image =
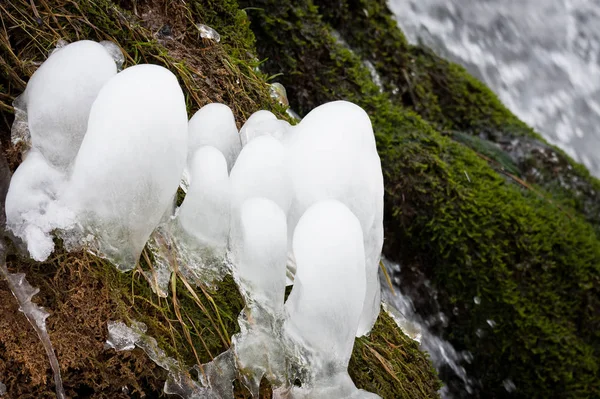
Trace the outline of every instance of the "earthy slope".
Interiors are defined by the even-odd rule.
[[[209,102],[224,102],[233,109],[239,124],[253,112],[264,107],[283,116],[283,109],[270,98],[266,76],[256,71],[258,62],[248,19],[235,1],[183,2],[168,1],[48,0],[34,1],[16,0],[0,4],[0,135],[11,169],[17,168],[20,159],[17,149],[10,146],[10,127],[13,118],[12,101],[24,88],[27,80],[59,40],[111,40],[123,47],[127,65],[146,62],[164,65],[177,75],[185,92],[190,113]],[[139,272],[153,263],[151,257],[143,256],[140,268],[132,273],[121,274],[103,260],[84,253],[68,254],[60,250],[46,262],[40,264],[26,260],[14,246],[6,262],[12,272],[24,272],[31,283],[42,290],[34,300],[49,311],[48,327],[60,364],[67,396],[81,398],[160,397],[166,373],[139,351],[118,353],[102,349],[107,336],[106,323],[110,320],[140,320],[148,325],[148,333],[155,338],[166,352],[189,365],[209,360],[229,347],[228,338],[238,329],[236,319],[243,305],[232,279],[226,279],[216,291],[205,288],[191,291],[180,277],[174,280],[167,300],[156,297]],[[371,337],[358,340],[352,357],[350,372],[358,387],[379,393],[383,398],[436,398],[439,382],[428,360],[415,343],[400,332],[388,316],[382,314]],[[7,398],[54,398],[48,362],[34,333],[23,316],[4,282],[0,282],[0,381],[8,387]],[[221,44],[200,39],[195,23],[205,23],[221,33]],[[247,393],[238,385],[235,392],[238,397],[249,397]],[[264,397],[269,397],[269,389],[266,385],[262,391]]]

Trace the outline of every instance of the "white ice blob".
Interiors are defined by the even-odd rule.
[[[275,138],[268,136],[259,136],[243,148],[231,172],[230,176],[232,187],[232,224],[236,223],[240,208],[244,201],[253,197],[263,197],[274,201],[282,210],[286,214],[290,207],[291,201],[291,185],[287,168],[287,152],[284,146]]]
[[[293,289],[285,305],[287,316],[284,326],[285,333],[308,351],[307,359],[309,374],[302,383],[302,387],[291,397],[350,397],[358,391],[347,374],[347,370],[362,309],[366,286],[362,229],[356,216],[341,202],[334,200],[326,200],[311,206],[304,214],[296,227],[293,239],[293,246],[298,268]]]
[[[178,212],[177,219],[187,234],[193,237],[200,246],[209,247],[224,256],[229,234],[230,212],[230,184],[226,161],[222,153],[217,149],[211,146],[205,146],[200,148],[193,154],[190,165],[192,182],[185,198]]]
[[[230,244],[231,248],[231,258],[235,265],[235,272],[240,285],[248,300],[255,302],[272,314],[280,314],[283,308],[286,276],[285,269],[287,257],[287,235],[286,216],[279,206],[271,200],[264,198],[250,198],[242,204],[240,214],[240,223],[232,233]]]
[[[86,134],[74,164],[71,182],[66,194],[66,201],[75,211],[85,233],[91,233],[95,238],[91,248],[109,259],[122,270],[129,270],[134,267],[147,240],[169,206],[176,192],[187,155],[187,117],[184,97],[175,75],[163,67],[152,65],[138,65],[126,69],[107,82],[100,92],[91,110]]]
[[[193,154],[200,146],[212,146],[221,151],[227,162],[229,172],[231,170],[241,149],[241,142],[236,125],[234,116],[230,108],[224,104],[216,103],[212,103],[206,105],[196,112],[189,122],[189,142],[188,151],[189,155]]]
[[[288,122],[277,118],[271,111],[261,110],[252,114],[240,130],[240,135],[242,146],[246,146],[252,139],[262,135],[269,135],[281,141],[284,141],[286,137],[286,133],[290,130],[291,126]]]
[[[41,153],[34,148],[28,152],[25,158],[12,177],[5,205],[8,229],[16,236],[24,240],[32,258],[38,261],[45,261],[55,247],[50,233],[56,228],[65,228],[73,223],[73,217],[67,210],[58,206],[56,200],[65,183],[66,178],[62,172],[50,165]]]
[[[293,200],[288,217],[288,232],[290,236],[304,212],[313,204],[321,200],[336,199],[345,204],[359,220],[363,231],[367,282],[367,288],[362,316],[357,332],[357,337],[366,334],[373,326],[380,310],[380,289],[377,272],[383,241],[383,198],[384,192],[382,171],[370,119],[364,110],[357,105],[344,101],[335,101],[315,108],[296,126],[288,142],[290,175],[293,183]]]
[[[104,84],[118,72],[115,61],[103,46],[93,41],[84,40],[67,45],[52,53],[31,77],[19,103],[26,108],[30,133],[33,147],[38,149],[52,166],[65,170],[70,167],[79,149],[87,128],[88,118],[92,104]]]

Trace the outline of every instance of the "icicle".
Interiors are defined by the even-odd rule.
[[[6,251],[3,242],[0,242],[0,273],[8,282],[9,288],[19,303],[19,309],[26,317],[36,332],[43,345],[49,359],[51,367],[53,371],[57,397],[60,399],[66,398],[60,373],[60,367],[47,331],[45,321],[49,314],[44,309],[31,301],[32,297],[39,292],[39,288],[35,288],[30,285],[25,278],[25,274],[21,273],[12,274],[8,270],[6,263]]]

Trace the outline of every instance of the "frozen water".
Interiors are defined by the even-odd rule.
[[[192,181],[188,192],[179,210],[177,219],[187,234],[193,237],[197,243],[205,247],[210,247],[224,256],[229,233],[230,207],[230,185],[226,161],[222,153],[216,148],[209,146],[199,148],[193,155],[191,162],[191,175]]]
[[[246,145],[240,154],[230,176],[232,188],[232,217],[236,220],[241,206],[245,200],[254,197],[263,197],[274,201],[286,214],[289,209],[291,202],[291,185],[287,171],[287,153],[285,147],[275,138],[268,136],[259,136]]]
[[[90,112],[88,129],[74,164],[72,178],[65,197],[68,204],[76,213],[86,235],[91,233],[94,238],[90,249],[109,259],[121,270],[131,270],[135,265],[146,242],[171,204],[177,189],[186,159],[187,147],[187,117],[184,97],[176,77],[165,68],[153,65],[138,65],[126,69],[111,79],[101,90]]]
[[[260,110],[251,115],[242,127],[240,131],[240,135],[242,146],[246,146],[248,142],[249,142],[256,137],[263,135],[269,135],[283,142],[286,139],[286,135],[291,128],[290,124],[286,121],[278,119],[274,114],[269,111],[264,110]]]
[[[189,137],[188,156],[191,156],[196,150],[202,146],[213,146],[223,153],[227,162],[228,170],[231,170],[241,149],[241,143],[233,114],[230,108],[224,104],[216,103],[212,103],[206,105],[196,112],[189,122]]]
[[[285,305],[287,316],[284,326],[285,334],[305,349],[308,372],[302,380],[302,388],[292,388],[290,396],[294,398],[323,397],[379,397],[372,394],[357,390],[347,373],[348,366],[363,305],[366,289],[365,260],[362,231],[359,220],[344,204],[335,200],[326,200],[317,203],[308,209],[297,224],[293,239],[293,246],[297,267],[294,286]]]
[[[251,198],[244,202],[240,210],[240,223],[232,233],[231,245],[231,259],[234,265],[234,274],[239,282],[240,287],[246,298],[246,302],[256,302],[272,314],[282,313],[283,308],[286,278],[285,267],[287,259],[287,236],[286,215],[276,203],[268,199],[262,198]]]
[[[65,184],[66,178],[63,172],[48,164],[45,157],[35,148],[26,153],[24,160],[12,177],[6,199],[6,208],[7,228],[24,241],[32,258],[38,261],[46,260],[55,247],[50,233],[56,228],[66,228],[73,224],[73,214],[57,204],[57,197]]]
[[[123,65],[125,61],[124,55],[119,46],[115,43],[111,41],[101,41],[100,43],[110,55],[113,59],[119,71],[123,70]]]
[[[53,374],[57,398],[62,399],[66,398],[62,382],[59,365],[50,337],[46,328],[46,319],[51,315],[42,307],[40,307],[30,300],[39,292],[39,288],[32,287],[26,279],[24,273],[10,273],[6,264],[6,248],[3,240],[0,240],[0,275],[6,279],[9,288],[19,305],[19,309],[26,317],[29,322],[36,332],[43,346],[48,357]]]
[[[84,40],[69,44],[54,52],[38,69],[30,79],[18,107],[27,112],[28,125],[33,146],[39,150],[51,165],[63,169],[68,169],[77,154],[87,128],[88,118],[92,104],[101,88],[117,71],[115,63],[103,46],[96,42]]]
[[[293,200],[288,216],[288,237],[290,237],[301,216],[313,204],[324,199],[337,199],[346,205],[359,219],[364,235],[365,263],[367,274],[367,289],[361,321],[356,335],[365,335],[372,327],[380,310],[380,291],[377,271],[383,240],[383,179],[380,161],[376,148],[371,122],[365,111],[356,105],[345,101],[335,101],[315,108],[295,127],[288,144],[289,155],[289,168],[293,186]]]
[[[220,36],[218,32],[217,32],[212,28],[206,25],[197,23],[196,26],[200,33],[200,36],[204,39],[212,40],[216,42],[220,42]]]
[[[325,200],[315,204],[304,213],[295,230],[293,240],[293,246],[297,267],[294,286],[285,306],[289,316],[286,322],[286,331],[310,348],[323,359],[334,363],[342,367],[348,364],[354,341],[354,333],[358,325],[366,289],[365,278],[363,234],[358,218],[343,204],[335,200]]]

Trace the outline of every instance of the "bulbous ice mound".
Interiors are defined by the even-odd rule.
[[[287,137],[288,132],[291,128],[291,125],[286,121],[278,119],[272,112],[264,110],[259,110],[251,115],[240,130],[240,135],[242,146],[246,146],[253,139],[262,135],[268,135],[277,139],[283,142]]]
[[[287,334],[303,344],[321,364],[312,364],[314,373],[324,372],[325,368],[318,370],[323,366],[337,371],[346,369],[350,358],[366,290],[365,276],[363,235],[359,220],[345,205],[336,200],[326,200],[317,203],[308,209],[299,221],[294,233],[293,244],[297,267],[294,285],[285,306],[288,316],[284,327]]]
[[[369,117],[363,109],[352,103],[344,101],[335,101],[320,106],[311,111],[294,129],[288,141],[290,175],[293,186],[293,199],[288,216],[288,232],[290,237],[302,215],[312,205],[322,200],[335,199],[345,204],[356,216],[360,222],[364,238],[365,261],[367,286],[362,313],[356,336],[365,335],[373,326],[379,313],[380,305],[380,289],[377,271],[383,242],[383,200],[384,190],[380,159],[377,152],[372,126]]]
[[[161,219],[175,195],[187,155],[187,117],[184,97],[175,75],[163,67],[152,65],[138,65],[126,69],[111,79],[101,90],[90,112],[88,129],[74,164],[72,178],[64,200],[76,213],[85,233],[91,233],[94,237],[91,249],[106,257],[122,270],[129,270],[134,267],[148,238]]]
[[[279,206],[273,201],[265,198],[250,198],[243,203],[240,212],[240,223],[232,231],[230,243],[231,258],[234,264],[234,274],[245,297],[247,304],[255,302],[272,314],[281,314],[283,308],[286,278],[285,268],[287,257],[287,235],[286,216]]]
[[[238,216],[239,210],[244,201],[253,197],[263,197],[274,201],[284,213],[288,212],[292,199],[292,187],[287,169],[287,152],[284,146],[275,138],[268,136],[259,136],[243,148],[231,172],[232,196],[232,209],[234,218]]]
[[[84,40],[67,45],[52,53],[31,77],[23,94],[17,103],[26,109],[29,130],[33,147],[39,150],[52,166],[65,170],[70,167],[79,149],[87,128],[89,113],[93,103],[103,85],[117,73],[117,65],[104,46],[92,41]]]
[[[192,182],[188,192],[179,210],[177,219],[187,234],[193,237],[200,246],[210,247],[224,256],[229,235],[230,203],[231,192],[226,160],[222,153],[216,148],[209,146],[200,147],[193,155],[190,164]]]
[[[366,290],[365,261],[362,230],[358,219],[345,205],[336,200],[324,200],[310,207],[303,215],[297,225],[293,239],[293,247],[297,263],[297,270],[294,286],[285,305],[286,315],[283,330],[286,337],[292,341],[292,353],[300,353],[305,363],[298,365],[306,370],[301,377],[302,387],[283,387],[274,391],[274,398],[379,398],[376,395],[357,389],[348,374],[347,370],[362,309]]]
[[[47,159],[35,148],[29,151],[13,176],[11,180],[5,203],[7,228],[24,241],[32,258],[38,261],[45,261],[55,247],[50,233],[57,228],[67,228],[74,223],[73,215],[66,209],[58,205],[57,198],[66,183],[66,177],[61,171],[48,164]]]
[[[212,146],[218,149],[224,156],[227,162],[229,172],[231,170],[241,149],[241,142],[236,125],[234,116],[230,108],[224,104],[216,103],[206,105],[196,112],[189,122],[189,146],[188,151],[191,156],[197,149],[203,146]]]

